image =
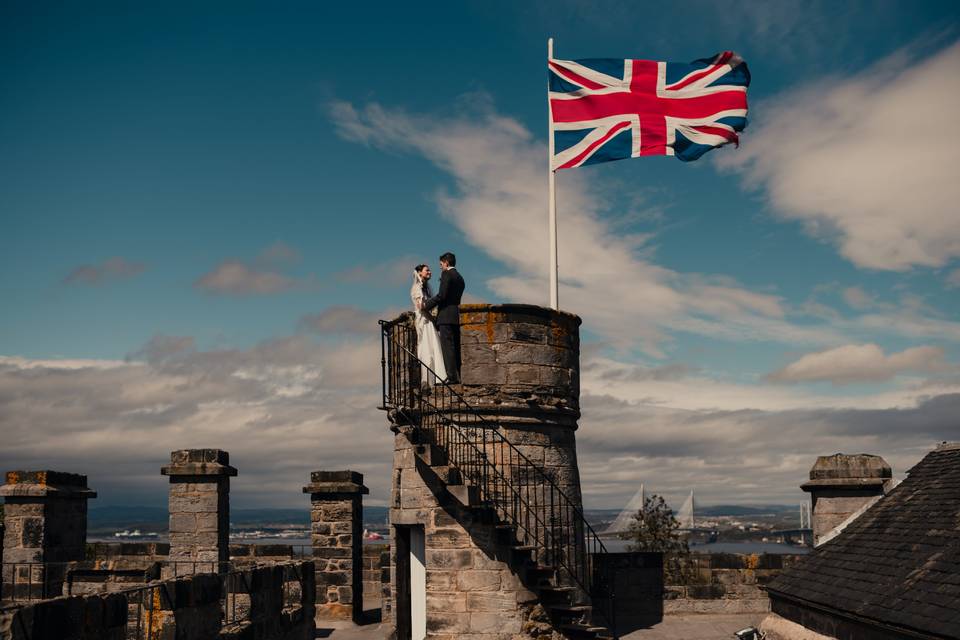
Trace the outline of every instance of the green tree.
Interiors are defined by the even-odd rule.
[[[679,530],[680,524],[661,496],[653,494],[645,499],[643,506],[634,517],[626,536],[631,542],[627,550],[634,551],[658,551],[666,553],[689,553],[689,547],[686,539]]]
[[[687,539],[680,530],[680,524],[661,496],[653,494],[645,499],[643,506],[634,517],[624,538],[630,540],[628,551],[662,552],[664,556],[664,576],[667,584],[685,584],[692,578],[689,547]]]

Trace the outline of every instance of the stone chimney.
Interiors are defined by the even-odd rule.
[[[811,494],[812,506],[812,524],[815,547],[824,542],[845,526],[854,514],[861,512],[892,488],[892,473],[890,465],[880,456],[865,454],[850,455],[839,453],[829,456],[820,456],[811,469],[809,475],[810,480],[800,487]]]

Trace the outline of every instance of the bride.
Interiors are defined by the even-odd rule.
[[[429,283],[432,274],[429,266],[422,264],[415,266],[413,282],[410,293],[414,307],[415,321],[417,336],[417,357],[425,366],[421,368],[421,384],[428,386],[433,386],[438,383],[437,376],[440,381],[446,380],[447,376],[440,345],[438,331],[429,312],[422,309],[423,303],[433,295]],[[433,371],[437,377],[430,374],[427,367]]]

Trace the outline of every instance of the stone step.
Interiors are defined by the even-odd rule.
[[[447,453],[441,448],[433,444],[426,443],[416,445],[416,451],[419,458],[424,461],[427,465],[432,467],[449,465]]]
[[[593,640],[601,636],[601,634],[609,634],[609,630],[605,627],[591,625],[578,623],[561,624],[557,627],[565,636],[574,640],[585,639]]]
[[[592,608],[590,605],[547,605],[546,608],[551,617],[557,622],[564,623],[582,623],[582,621],[587,620]]]
[[[461,472],[457,467],[450,465],[442,465],[438,466],[432,466],[431,468],[433,472],[438,478],[442,482],[446,485],[460,485],[464,484]]]
[[[527,560],[531,560],[533,552],[537,549],[532,545],[526,545],[516,544],[509,547],[512,559],[516,563],[521,563]]]
[[[541,602],[545,607],[551,605],[559,606],[572,604],[572,599],[576,593],[576,589],[572,587],[556,586],[550,586],[548,587],[541,587],[538,594]]]
[[[554,568],[533,564],[531,560],[531,564],[526,565],[522,569],[527,584],[539,587],[548,587],[553,586],[552,582],[556,577],[556,572]]]
[[[478,488],[471,485],[462,484],[458,485],[447,485],[447,491],[464,506],[471,507],[481,506]]]

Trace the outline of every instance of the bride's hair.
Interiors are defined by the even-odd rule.
[[[428,281],[424,281],[421,277],[420,272],[428,265],[424,264],[415,265],[413,287],[415,288],[422,287],[427,297],[432,297],[432,289]]]

